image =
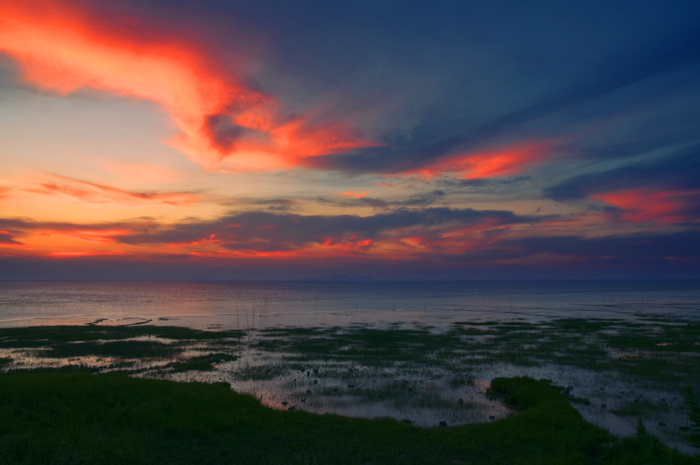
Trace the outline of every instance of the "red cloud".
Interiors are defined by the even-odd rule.
[[[464,210],[452,210],[443,208],[418,211],[403,211],[366,217],[343,215],[325,217],[253,212],[246,212],[212,221],[189,220],[173,224],[160,224],[147,220],[95,224],[34,222],[17,219],[0,219],[0,226],[8,233],[0,241],[19,235],[26,248],[5,249],[15,255],[66,258],[86,256],[127,254],[131,259],[152,254],[221,258],[258,257],[291,259],[295,257],[303,260],[363,257],[379,261],[409,260],[431,256],[457,256],[476,251],[482,253],[495,247],[505,237],[517,237],[528,234],[530,217],[517,218],[504,212]]]
[[[51,252],[45,255],[48,257],[59,258],[81,257],[94,256],[122,256],[127,255],[125,252],[117,250],[104,252],[92,251],[56,252]]]
[[[51,233],[60,234],[90,242],[97,243],[110,243],[117,242],[116,237],[132,233],[132,231],[128,229],[108,229],[104,230],[82,229],[72,231],[54,231],[48,230],[47,233]]]
[[[77,1],[26,0],[19,2],[4,2],[0,7],[0,52],[6,53],[18,63],[22,79],[37,87],[66,95],[83,88],[97,89],[121,96],[154,101],[166,108],[182,132],[171,144],[205,167],[216,168],[223,165],[239,169],[274,169],[297,164],[301,158],[338,152],[349,148],[373,145],[338,123],[310,124],[311,115],[284,118],[278,100],[248,86],[244,76],[235,76],[217,65],[212,53],[194,43],[189,43],[176,31],[159,30],[159,37],[146,32],[153,26],[115,15],[104,17]]]
[[[368,192],[355,192],[351,190],[344,192],[339,194],[339,195],[353,198],[358,199],[362,198],[366,196]]]
[[[428,177],[444,173],[457,173],[462,179],[475,179],[514,175],[519,174],[529,167],[546,161],[551,155],[552,144],[545,142],[523,142],[499,149],[481,152],[474,152],[460,153],[442,158],[420,169],[408,172],[407,174],[419,174]]]
[[[700,191],[695,190],[683,191],[662,191],[645,188],[637,188],[606,193],[594,194],[589,197],[595,200],[601,200],[621,210],[623,220],[636,223],[654,221],[669,224],[677,223],[686,221],[689,217],[688,210],[694,206],[700,204]]]

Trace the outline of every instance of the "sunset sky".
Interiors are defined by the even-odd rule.
[[[700,3],[696,1],[365,1],[152,1],[0,0],[0,279],[289,279],[344,275],[396,279],[700,277]]]

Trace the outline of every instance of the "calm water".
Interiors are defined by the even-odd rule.
[[[155,323],[203,327],[246,328],[264,326],[412,322],[435,324],[469,320],[495,320],[524,318],[530,320],[563,317],[632,318],[644,315],[690,318],[700,318],[700,281],[489,281],[451,282],[113,282],[58,281],[52,282],[0,281],[0,325],[7,326],[65,323],[84,323],[105,318],[103,324],[151,321]]]

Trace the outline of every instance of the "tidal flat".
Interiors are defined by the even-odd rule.
[[[62,463],[143,464],[158,463],[181,464],[201,463],[274,464],[483,464],[630,464],[643,463],[694,464],[698,460],[668,448],[641,427],[634,438],[620,439],[582,419],[558,389],[546,382],[525,378],[497,378],[492,381],[488,394],[517,410],[517,414],[486,424],[423,428],[390,419],[363,419],[332,415],[319,415],[301,411],[279,411],[265,407],[252,397],[233,392],[227,383],[183,383],[130,377],[123,373],[90,373],[83,370],[20,370],[0,375],[0,463],[24,464]]]
[[[457,321],[439,326],[395,322],[381,327],[367,324],[299,327],[249,327],[225,330],[214,328],[206,330],[146,324],[128,325],[40,326],[21,328],[0,328],[0,371],[11,372],[39,369],[82,369],[100,373],[118,371],[140,378],[227,384],[236,392],[253,396],[264,406],[279,410],[302,410],[319,414],[329,413],[352,417],[376,418],[387,417],[420,427],[497,422],[516,413],[514,407],[486,394],[493,378],[529,376],[557,387],[569,404],[590,422],[620,437],[636,436],[640,427],[668,446],[690,455],[699,452],[688,439],[696,432],[684,404],[686,391],[700,393],[700,322],[687,319],[641,316],[634,320],[562,318],[545,321]]]

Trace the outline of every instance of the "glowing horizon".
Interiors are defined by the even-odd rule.
[[[700,235],[700,187],[697,176],[697,145],[692,104],[700,99],[687,78],[662,104],[657,97],[667,81],[688,72],[680,60],[695,63],[698,57],[684,51],[692,29],[681,14],[662,17],[679,39],[664,41],[665,53],[635,58],[617,68],[600,65],[591,55],[596,46],[556,30],[573,53],[565,68],[545,63],[541,76],[518,60],[518,47],[555,52],[556,45],[516,40],[507,34],[455,35],[434,50],[405,32],[420,15],[398,18],[393,42],[388,31],[360,32],[351,21],[321,11],[316,29],[280,10],[268,12],[204,2],[198,11],[157,2],[98,5],[84,0],[0,2],[0,91],[8,98],[0,114],[0,256],[9,264],[0,270],[0,277],[11,278],[17,263],[40,269],[48,262],[83,267],[108,277],[107,264],[148,264],[189,276],[194,268],[241,275],[247,268],[289,277],[347,270],[390,277],[435,272],[445,276],[478,276],[478,269],[501,271],[506,275],[594,275],[603,269],[624,276],[661,271],[671,276],[696,276],[700,259],[695,238]],[[630,45],[613,30],[604,30],[613,54],[627,51]],[[453,27],[443,18],[430,18],[445,28]],[[558,18],[578,28],[575,16]],[[330,36],[324,20],[341,32]],[[525,15],[523,30],[538,17]],[[474,51],[477,42],[489,53]]]

